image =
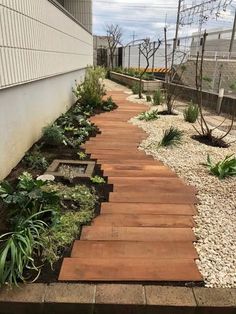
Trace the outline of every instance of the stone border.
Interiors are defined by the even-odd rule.
[[[0,291],[0,313],[9,314],[19,314],[23,313],[46,314],[60,313],[67,314],[122,314],[130,313],[141,314],[150,314],[154,313],[161,314],[205,314],[209,313],[226,314],[236,313],[236,289],[210,288],[196,287],[192,288],[182,287],[134,284],[118,284],[108,283],[104,284],[70,283],[54,283],[50,284],[29,284],[10,290],[5,288]]]
[[[121,84],[129,86],[131,89],[134,84],[139,82],[139,79],[134,77],[111,71],[110,74],[110,79]],[[159,80],[155,79],[157,80],[149,80],[151,81],[146,80],[142,80],[142,87],[144,92],[151,91],[149,92],[157,90],[158,88],[162,88],[163,84],[163,81]]]
[[[64,177],[63,174],[61,174],[59,170],[58,170],[60,166],[64,164],[67,165],[72,166],[87,165],[85,172],[80,174],[73,178],[88,178],[92,177],[95,168],[96,162],[94,161],[89,161],[69,160],[63,160],[55,159],[50,165],[44,174],[47,175],[47,174],[52,175],[55,177]]]

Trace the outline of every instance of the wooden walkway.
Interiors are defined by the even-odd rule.
[[[192,229],[194,225],[193,217],[196,213],[195,205],[196,201],[195,190],[187,185],[171,170],[160,162],[140,151],[137,148],[142,139],[146,138],[146,134],[139,128],[126,122],[132,117],[147,109],[144,105],[136,104],[126,101],[127,95],[122,92],[109,92],[108,96],[112,95],[113,99],[119,106],[117,110],[96,116],[91,119],[99,128],[102,133],[95,138],[91,138],[85,145],[86,151],[101,164],[105,174],[114,188],[109,198],[109,202],[102,204],[101,215],[94,220],[91,226],[83,227],[81,239],[74,242],[71,258],[65,258],[62,265],[59,280],[64,281],[201,281],[202,279],[195,262],[198,257],[193,244],[196,239]]]

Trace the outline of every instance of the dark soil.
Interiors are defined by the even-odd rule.
[[[101,203],[109,201],[109,193],[113,190],[113,186],[107,183],[107,177],[103,177],[103,172],[100,165],[96,163],[93,176],[99,176],[104,178],[106,183],[100,184],[93,184],[89,178],[83,178],[75,179],[71,182],[62,178],[57,178],[54,180],[69,186],[73,186],[77,184],[83,184],[90,188],[94,188],[99,198],[98,202],[95,209],[95,216],[100,215]],[[72,148],[73,147],[63,145],[57,146],[48,145],[44,144],[41,138],[37,143],[32,146],[29,152],[33,151],[36,145],[40,147],[40,151],[50,165],[54,159],[70,159],[79,160],[78,152],[82,152],[86,153],[84,149]],[[39,276],[35,282],[46,283],[57,282],[62,262],[64,257],[69,257],[72,249],[73,243],[71,245],[62,249],[61,254],[61,258],[52,266],[48,263],[44,264],[42,268]],[[34,178],[45,173],[45,170],[32,169],[28,167],[23,158],[11,172],[6,179],[10,184],[16,185],[18,181],[17,178],[24,172],[30,172]],[[0,228],[0,234],[2,234],[9,231],[9,227],[7,223],[4,206],[0,202],[0,213],[1,217]],[[62,211],[71,210],[73,207],[73,201],[63,201]],[[37,275],[37,273],[31,270],[26,272],[26,275],[29,280],[33,280]],[[101,132],[98,129],[89,136],[94,137]],[[91,159],[88,153],[87,156],[83,161],[97,161]],[[99,114],[105,111],[101,110],[97,110],[94,114]],[[39,257],[36,264],[41,265],[42,263]],[[80,234],[77,237],[78,240],[80,238]]]
[[[172,112],[170,113],[166,110],[162,110],[164,111],[158,111],[159,116],[160,115],[165,115],[176,116],[179,114]]]
[[[230,146],[226,142],[220,139],[213,137],[210,138],[206,136],[200,135],[192,135],[191,138],[203,144],[214,147],[224,148],[228,148]]]

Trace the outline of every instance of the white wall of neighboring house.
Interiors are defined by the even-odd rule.
[[[52,122],[74,102],[72,90],[75,80],[82,81],[87,66],[93,64],[93,40],[91,32],[78,22],[64,9],[52,0],[0,0],[0,179],[4,178],[21,159],[24,154],[41,135],[42,128]],[[92,1],[87,1],[88,5],[87,15]]]

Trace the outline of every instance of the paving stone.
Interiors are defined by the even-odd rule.
[[[48,303],[82,303],[93,304],[95,301],[95,292],[96,286],[92,284],[75,284],[61,283],[58,283],[54,284],[50,284],[47,289],[45,297],[45,302]]]
[[[192,289],[195,296],[197,304],[200,307],[235,307],[235,314],[236,312],[236,289],[218,288],[199,288],[197,287]]]
[[[180,287],[162,286],[147,285],[146,284],[145,289],[147,304],[151,305],[172,306],[184,306],[195,307],[196,303],[193,292],[191,288]]]
[[[96,292],[96,296],[95,300],[96,304],[108,303],[111,304],[145,304],[145,300],[144,289],[142,285],[120,284],[98,284],[97,287]]]

